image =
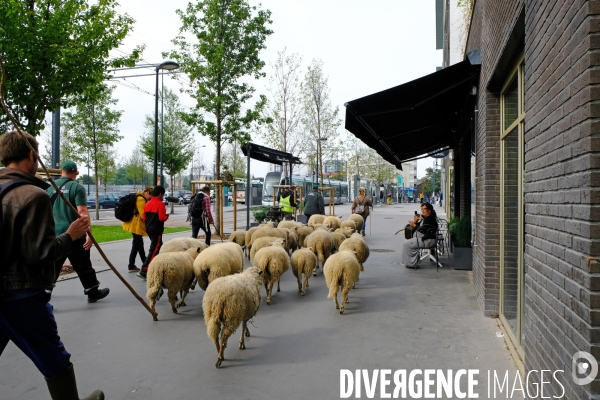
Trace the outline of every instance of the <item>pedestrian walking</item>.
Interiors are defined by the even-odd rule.
[[[44,191],[50,186],[35,176],[38,166],[38,161],[34,152],[28,148],[26,141],[38,152],[38,143],[33,136],[12,131],[0,136],[0,160],[5,167],[0,172],[0,183],[3,194],[1,202],[3,229],[2,235],[0,293],[0,355],[10,340],[29,357],[45,378],[52,400],[79,399],[73,364],[58,334],[58,327],[49,300],[59,274],[56,262],[70,253],[76,240],[83,236],[90,227],[89,215],[85,214],[75,220],[60,234],[56,234],[55,225],[50,198]],[[105,395],[100,391],[96,391],[84,399],[103,400]]]
[[[318,191],[318,184],[313,184],[313,190],[306,195],[304,201],[304,208],[303,213],[309,220],[311,215],[318,214],[324,215],[325,210],[324,207],[324,200],[322,196]]]
[[[152,193],[153,187],[149,186],[142,191],[137,191],[136,198],[135,209],[137,210],[130,221],[123,222],[122,227],[125,231],[132,233],[133,237],[132,246],[129,258],[128,267],[129,273],[138,272],[141,270],[134,264],[138,254],[139,254],[143,266],[146,260],[146,256],[143,238],[148,236],[145,225],[144,218],[144,208],[146,204],[152,197]]]
[[[96,273],[91,264],[90,250],[93,244],[88,234],[85,234],[73,241],[73,248],[69,255],[58,259],[56,268],[59,272],[67,258],[77,274],[84,289],[84,294],[88,296],[88,302],[93,303],[106,297],[110,292],[109,288],[100,289]],[[72,161],[65,161],[61,166],[61,177],[55,181],[70,204],[77,209],[80,216],[86,216],[90,219],[87,204],[86,190],[82,185],[75,181],[79,173],[76,164]],[[52,211],[55,223],[56,235],[64,233],[77,218],[70,208],[53,188],[48,188],[47,192],[50,196]]]
[[[162,237],[164,230],[164,222],[169,218],[163,201],[165,194],[165,188],[159,185],[153,188],[151,200],[147,202],[144,208],[144,214],[142,218],[145,222],[146,231],[151,241],[151,243],[148,255],[140,271],[135,275],[145,280],[149,265],[153,259],[159,252],[163,244]]]
[[[205,233],[205,243],[210,246],[211,236],[211,232],[210,225],[215,223],[214,222],[211,211],[210,190],[210,186],[205,186],[194,196],[199,196],[198,198],[193,200],[190,207],[193,208],[193,205],[197,204],[196,201],[201,202],[201,209],[197,215],[198,216],[190,216],[192,227],[192,238],[197,238],[199,230],[202,229]]]
[[[373,208],[373,204],[371,200],[366,194],[366,191],[362,186],[359,190],[359,196],[355,197],[351,208],[351,212],[362,216],[364,220],[361,233],[365,237],[365,233],[366,223],[367,219],[370,214],[369,207]]]

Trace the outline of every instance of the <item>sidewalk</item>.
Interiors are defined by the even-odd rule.
[[[401,268],[398,258],[404,237],[393,234],[405,225],[420,205],[412,203],[377,206],[369,218],[366,237],[371,253],[355,289],[350,291],[344,316],[335,311],[320,269],[317,277],[310,278],[306,296],[299,295],[295,278],[290,270],[281,277],[281,292],[274,292],[271,306],[264,303],[249,326],[252,336],[246,339],[246,350],[238,350],[239,330],[230,338],[222,368],[215,369],[216,349],[207,336],[201,306],[204,292],[198,288],[186,297],[187,306],[172,314],[165,295],[157,304],[158,322],[142,307],[110,271],[99,273],[102,286],[111,288],[110,296],[94,304],[86,303],[79,279],[59,281],[52,298],[60,335],[72,356],[82,396],[97,388],[104,389],[107,399],[175,399],[222,398],[307,400],[340,398],[340,369],[365,369],[371,375],[375,369],[407,370],[424,369],[478,369],[478,398],[487,398],[488,369],[514,377],[517,368],[507,350],[494,320],[483,316],[475,297],[470,272],[441,268],[438,273],[433,262],[424,261],[420,270]],[[10,342],[0,358],[0,397],[4,400],[49,398],[44,381],[31,362]],[[145,297],[145,281],[125,272],[131,241],[121,241],[101,245],[104,251],[138,293]],[[336,206],[336,214],[348,217],[350,205]],[[100,270],[105,266],[94,252],[92,262]],[[440,217],[444,216],[439,207],[434,207]],[[180,233],[167,236],[186,236],[190,233]],[[367,398],[363,385],[362,398]],[[380,398],[378,385],[375,398]]]

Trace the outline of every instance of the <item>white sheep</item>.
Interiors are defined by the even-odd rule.
[[[290,268],[290,258],[287,251],[276,243],[274,245],[262,248],[255,253],[253,260],[253,265],[263,271],[263,279],[267,295],[266,303],[270,306],[273,286],[276,280],[278,284],[277,289],[278,293],[280,290],[280,279],[282,274]]]
[[[334,243],[334,247],[335,251],[338,251],[342,242],[345,240],[346,240],[346,236],[343,233],[337,232],[337,229],[336,232],[332,232],[331,235],[333,239]]]
[[[289,235],[289,241],[288,246],[292,253],[296,251],[299,247],[298,237],[297,234],[291,231],[290,231],[288,237]]]
[[[353,234],[353,230],[347,227],[343,227],[345,228],[339,228],[334,231],[340,233],[344,235],[348,238],[349,237]]]
[[[306,226],[301,228],[300,228],[298,232],[298,243],[300,246],[304,246],[304,242],[306,237],[315,230],[314,229],[314,228]]]
[[[285,247],[289,252],[289,244],[287,243],[288,239],[288,231],[284,229],[276,229],[278,228],[271,229],[265,228],[263,229],[257,229],[252,236],[251,241],[252,245],[256,239],[263,237],[277,237],[285,240]]]
[[[357,214],[352,214],[350,215],[349,215],[347,220],[351,220],[355,222],[356,224],[356,231],[360,231],[361,230],[364,223],[364,219],[361,215]]]
[[[333,239],[329,232],[321,229],[317,229],[306,238],[305,243],[305,247],[311,248],[313,252],[323,264],[325,263],[331,254],[334,246]],[[313,274],[316,276],[316,269]]]
[[[310,248],[306,249],[299,249],[292,254],[291,259],[292,272],[297,279],[298,284],[298,288],[303,297],[305,294],[306,288],[309,287],[308,280],[315,268],[318,262],[317,258]],[[302,282],[302,276],[304,273],[304,279]]]
[[[201,251],[202,251],[209,247],[203,240],[186,237],[181,237],[177,238],[174,238],[167,241],[162,245],[159,254],[171,252],[180,252],[185,251],[191,248],[196,248],[200,247]]]
[[[325,219],[325,215],[315,214],[316,215],[311,215],[307,223],[307,225],[322,224],[324,219]]]
[[[177,313],[177,308],[185,305],[184,300],[190,288],[194,277],[193,266],[194,260],[201,250],[198,248],[192,248],[182,252],[172,252],[156,255],[150,264],[148,269],[147,280],[147,292],[146,296],[149,300],[151,309],[155,312],[155,305],[162,293],[162,289],[168,290],[168,297],[173,313]],[[177,293],[181,294],[181,300],[176,305]],[[155,315],[154,319],[156,322],[157,318]]]
[[[274,222],[267,222],[259,225],[259,228],[275,228],[275,226]]]
[[[257,312],[260,307],[261,301],[260,287],[262,282],[262,271],[254,267],[250,267],[240,274],[232,275],[215,279],[208,288],[204,296],[202,306],[208,335],[212,340],[216,347],[218,355],[216,365],[218,369],[224,359],[224,350],[227,345],[227,340],[242,323],[242,332],[239,344],[239,349],[245,349],[244,337],[250,335],[247,323]],[[219,332],[221,337],[219,342]]]
[[[341,227],[341,217],[335,216],[328,216],[323,220],[323,224],[327,224],[330,226],[330,230],[333,231]]]
[[[303,224],[295,221],[282,221],[278,224],[277,228],[287,228],[295,232],[299,231],[297,230],[304,226]]]
[[[245,253],[246,246],[245,248],[245,243],[246,231],[240,230],[236,230],[231,233],[229,237],[229,241],[232,242],[237,243],[244,251]]]
[[[252,240],[251,240],[253,235],[256,230],[261,229],[258,227],[252,227],[246,231],[245,236],[245,245],[247,253],[246,255],[249,260],[250,256],[250,252],[252,245]]]
[[[348,302],[348,291],[353,288],[355,283],[358,278],[360,271],[360,267],[357,259],[355,255],[352,251],[344,250],[332,255],[327,261],[324,266],[324,272],[326,283],[329,289],[329,293],[327,298],[334,298],[335,308],[340,310],[341,315],[344,311],[344,304]],[[337,293],[340,286],[342,293],[341,305],[338,304]]]
[[[347,229],[352,231],[353,232],[357,230],[357,225],[355,221],[351,220],[346,220],[341,222],[340,228],[347,228]]]
[[[225,242],[212,245],[201,253],[196,259],[193,264],[193,269],[199,285],[205,291],[209,284],[217,278],[234,274],[242,271],[244,264],[244,257],[242,249],[236,243],[230,242]]]
[[[330,230],[330,225],[328,224],[310,224],[309,226],[316,230],[319,229],[325,230],[328,231]]]
[[[363,272],[364,270],[363,263],[365,263],[370,255],[370,251],[369,247],[366,242],[360,235],[358,236],[353,235],[340,244],[339,251],[347,250],[354,251],[360,267],[360,271]]]
[[[259,238],[255,238],[250,255],[250,260],[253,260],[257,251],[265,247],[271,246],[277,243],[281,248],[286,248],[284,239],[277,237],[263,237]]]

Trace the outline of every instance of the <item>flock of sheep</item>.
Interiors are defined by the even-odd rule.
[[[348,293],[358,279],[364,263],[369,256],[369,248],[359,232],[364,221],[361,216],[354,214],[343,221],[337,216],[312,215],[306,226],[294,221],[282,221],[276,228],[272,222],[244,231],[233,231],[228,242],[208,246],[198,239],[186,238],[175,238],[165,243],[150,265],[147,276],[147,297],[153,310],[163,291],[167,290],[169,302],[174,313],[182,306],[189,290],[194,288],[196,284],[205,291],[202,306],[208,335],[216,346],[218,356],[216,367],[220,368],[228,338],[242,325],[242,333],[238,348],[245,349],[244,337],[250,335],[247,323],[257,312],[261,304],[261,284],[265,287],[267,305],[271,304],[273,287],[276,282],[278,292],[281,276],[290,268],[297,279],[299,292],[304,296],[309,285],[308,280],[311,275],[316,276],[320,261],[329,291],[328,298],[333,298],[336,309],[343,315],[344,304],[348,302]],[[244,271],[245,255],[250,259],[252,266]],[[338,303],[337,294],[340,288],[342,293],[341,305]]]

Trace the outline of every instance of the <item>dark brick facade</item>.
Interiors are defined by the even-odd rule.
[[[466,51],[481,49],[482,58],[476,139],[476,210],[473,276],[476,293],[484,314],[493,317],[499,315],[500,275],[500,89],[511,70],[502,65],[514,66],[516,56],[524,53],[525,70],[524,77],[525,110],[524,155],[524,309],[522,333],[526,372],[533,370],[564,370],[565,399],[587,399],[600,394],[600,380],[585,386],[576,386],[571,379],[571,356],[578,351],[587,351],[600,360],[600,264],[594,263],[588,268],[584,262],[587,256],[600,256],[600,118],[600,0],[476,0]],[[518,20],[524,14],[524,33],[519,50],[511,49]],[[560,395],[561,389],[555,384],[546,396]]]

